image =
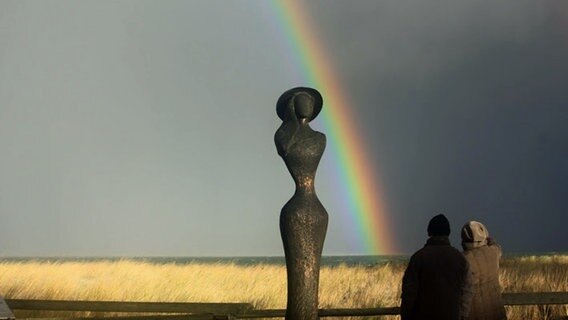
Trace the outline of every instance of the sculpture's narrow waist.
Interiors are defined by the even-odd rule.
[[[297,190],[300,190],[307,193],[313,193],[315,192],[314,179],[311,177],[301,177],[296,180],[296,186]]]

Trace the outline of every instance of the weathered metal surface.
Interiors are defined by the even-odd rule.
[[[318,319],[318,294],[320,262],[328,221],[328,214],[316,195],[314,183],[317,167],[327,144],[325,135],[310,128],[309,122],[315,118],[321,109],[322,105],[321,95],[316,90],[309,88],[294,88],[284,93],[277,102],[277,114],[284,121],[275,134],[275,142],[278,153],[283,159],[296,185],[296,190],[293,196],[282,208],[280,216],[280,229],[284,247],[287,271],[287,285],[288,291],[286,315],[286,320],[297,320]]]

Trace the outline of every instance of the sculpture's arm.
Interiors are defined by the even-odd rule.
[[[292,145],[296,142],[295,136],[298,129],[298,126],[292,123],[288,123],[284,122],[275,133],[274,139],[278,154],[282,157],[285,157],[288,153],[288,151]]]

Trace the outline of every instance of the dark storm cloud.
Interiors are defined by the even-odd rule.
[[[509,251],[567,250],[568,236],[563,230],[568,222],[568,128],[565,124],[568,120],[568,52],[565,22],[568,16],[547,2],[523,1],[487,2],[422,1],[353,3],[337,1],[318,7],[312,4],[311,11],[320,25],[320,30],[352,99],[354,115],[358,120],[380,173],[401,247],[405,252],[422,243],[428,218],[439,212],[447,213],[453,224],[455,244],[460,226],[471,218],[484,222]]]

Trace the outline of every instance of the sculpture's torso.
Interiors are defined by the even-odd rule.
[[[317,301],[319,277],[320,260],[328,222],[328,214],[316,195],[314,181],[317,167],[324,151],[326,143],[325,134],[311,130],[307,125],[298,131],[295,137],[295,142],[283,157],[287,167],[296,184],[296,190],[293,196],[282,209],[280,217],[280,227],[286,256],[292,258],[287,262],[288,268],[288,290],[292,293],[289,297],[286,319],[317,319]]]
[[[283,157],[286,165],[296,184],[296,192],[300,194],[315,194],[314,181],[317,167],[324,151],[326,142],[325,135],[319,132],[311,130],[308,126],[308,128],[301,128],[296,138],[296,143],[290,147],[286,156]]]

